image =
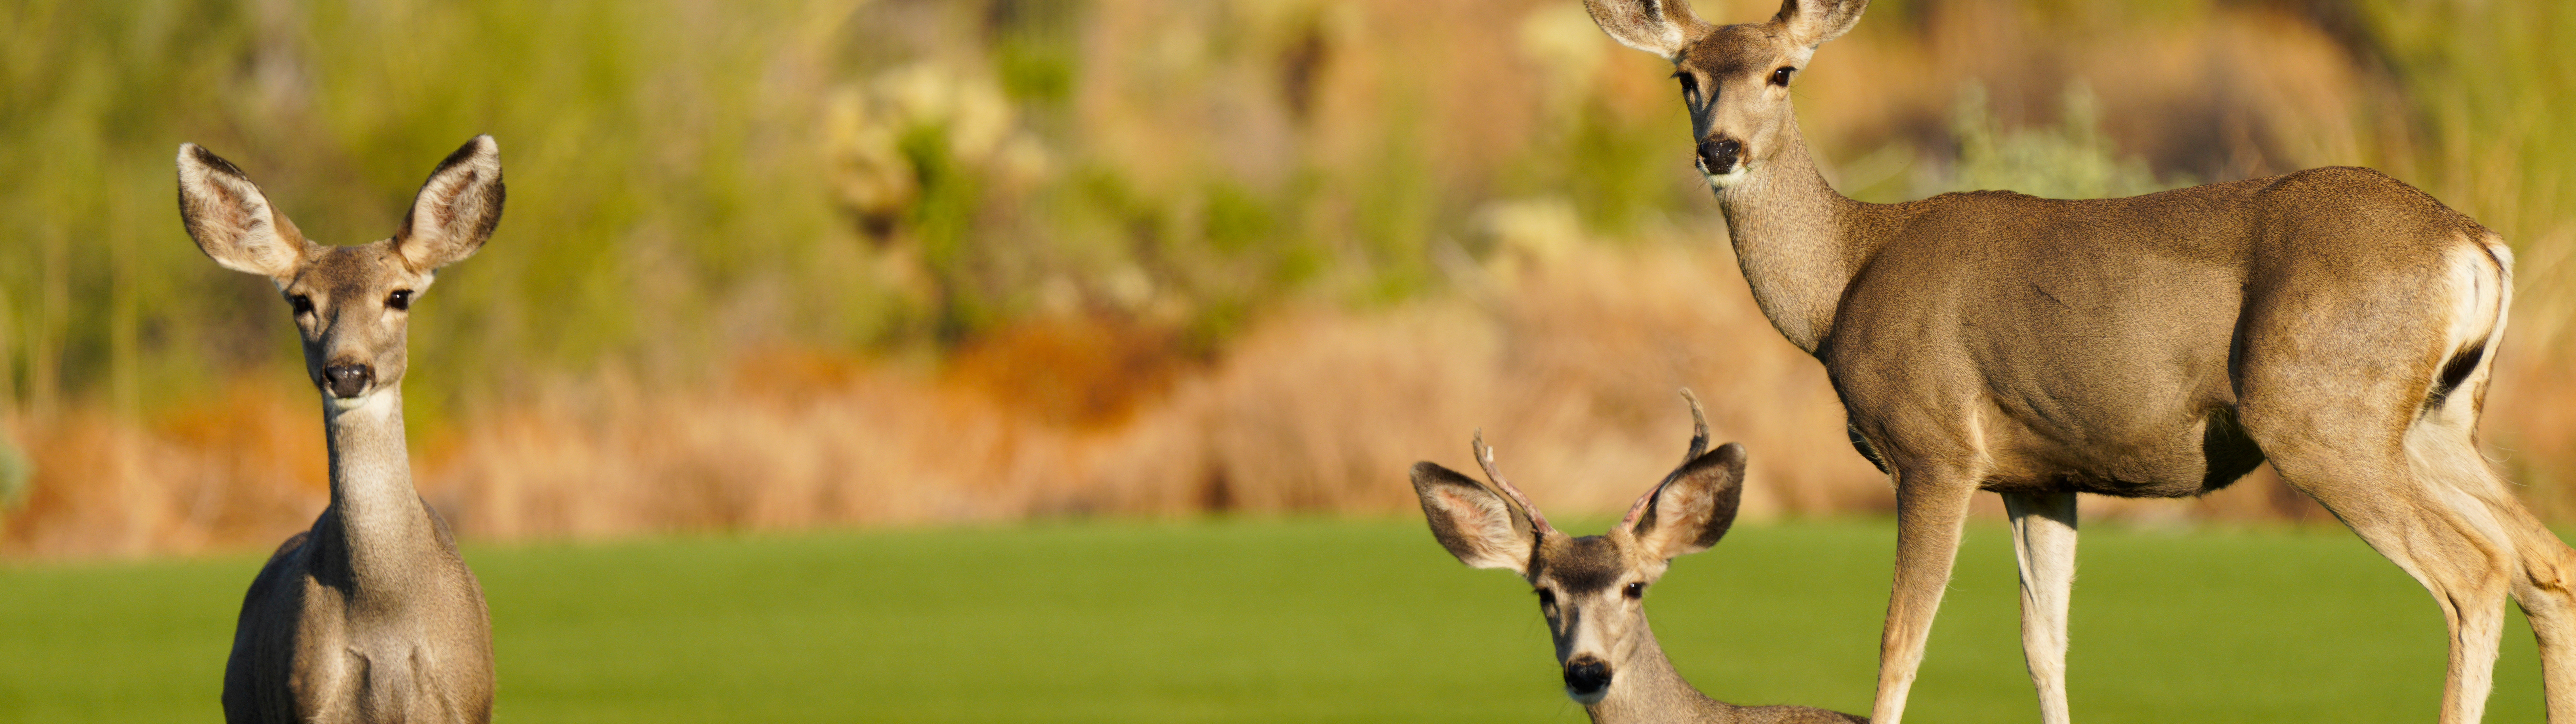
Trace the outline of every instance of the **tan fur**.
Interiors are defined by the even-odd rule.
[[[1683,31],[1689,40],[1665,55],[1703,91],[1687,95],[1703,169],[1717,192],[1739,260],[1759,305],[1781,334],[1822,361],[1846,406],[1855,443],[1891,474],[1899,501],[1899,540],[1873,719],[1898,722],[1950,569],[1970,497],[1981,488],[2005,494],[2023,567],[2025,650],[2048,724],[2068,721],[2063,691],[2064,607],[2073,579],[2076,492],[2132,497],[2187,497],[2223,487],[2265,460],[2434,593],[2453,634],[2441,721],[2468,722],[2481,717],[2508,592],[2534,615],[2552,721],[2576,722],[2576,599],[2567,588],[2572,551],[2537,522],[2477,452],[2474,430],[2510,292],[2510,255],[2487,229],[2410,186],[2367,168],[2323,168],[2121,199],[2053,200],[2002,191],[1954,193],[1902,204],[1865,204],[1842,197],[1824,182],[1799,135],[1787,88],[1769,80],[1784,67],[1802,73],[1816,43],[1857,22],[1866,0],[1790,0],[1771,22],[1721,27],[1602,25],[1616,39]]]
[[[462,560],[445,522],[419,498],[410,481],[399,385],[406,368],[407,302],[395,301],[398,290],[415,299],[433,282],[435,269],[474,253],[497,225],[503,198],[497,144],[481,135],[454,153],[432,174],[398,236],[359,246],[333,247],[310,243],[235,166],[193,144],[182,144],[178,158],[181,215],[192,237],[211,258],[228,268],[267,276],[291,302],[312,382],[321,390],[330,455],[331,501],[309,530],[288,539],[256,577],[244,599],[221,698],[229,722],[489,722],[494,678],[488,614],[478,582]],[[332,370],[353,375],[336,390]]]
[[[1539,591],[1559,664],[1567,670],[1568,692],[1596,723],[1661,722],[1816,724],[1862,722],[1866,719],[1822,709],[1792,706],[1739,707],[1707,697],[1680,677],[1656,640],[1643,612],[1642,596],[1627,596],[1630,585],[1642,592],[1663,577],[1671,558],[1712,547],[1731,525],[1740,500],[1744,462],[1742,447],[1731,443],[1709,452],[1703,420],[1682,466],[1640,498],[1627,517],[1603,536],[1570,537],[1554,529],[1500,474],[1479,435],[1474,451],[1492,487],[1430,462],[1416,463],[1411,478],[1435,539],[1469,567],[1513,569]],[[1607,684],[1587,692],[1576,687],[1577,670],[1586,666],[1607,674]]]

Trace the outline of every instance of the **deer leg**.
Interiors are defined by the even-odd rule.
[[[1977,490],[1976,477],[1948,471],[1919,472],[1898,466],[1898,536],[1891,597],[1882,638],[1878,684],[1871,721],[1881,724],[1900,724],[1909,691],[1921,662],[1928,634],[1950,578],[1970,498]]]
[[[2547,720],[2559,724],[2576,723],[2576,589],[2576,554],[2519,503],[2508,498],[2498,505],[2500,517],[2506,518],[2518,561],[2518,574],[2512,577],[2512,596],[2525,612],[2537,639],[2542,668]]]
[[[2497,533],[2509,555],[2510,593],[2526,613],[2538,642],[2549,721],[2565,724],[2576,721],[2576,552],[2547,529],[2482,457],[2469,433],[2474,424],[2474,415],[2438,415],[2419,423],[2409,438],[2410,461],[2419,475],[2453,487],[2480,501],[2500,529]]]
[[[2011,521],[2015,552],[2020,574],[2022,640],[2027,666],[2039,698],[2042,724],[2068,724],[2070,720],[2064,685],[2064,662],[2068,645],[2067,618],[2074,578],[2077,544],[2077,495],[2072,492],[2047,493],[2005,493],[2001,494]]]
[[[2443,613],[2450,638],[2448,671],[2439,721],[2448,724],[2479,722],[2492,686],[2492,670],[2499,651],[2504,601],[2511,587],[2508,562],[2515,551],[2506,529],[2483,501],[2399,459],[2375,463],[2313,452],[2301,455],[2275,455],[2272,461],[2285,480],[2309,494],[2348,524],[2369,545],[2413,577],[2431,593]]]

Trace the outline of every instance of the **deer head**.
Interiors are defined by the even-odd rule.
[[[1411,478],[1432,533],[1460,561],[1474,568],[1509,568],[1532,584],[1550,629],[1569,697],[1588,706],[1606,697],[1619,665],[1652,643],[1641,605],[1645,593],[1665,572],[1671,558],[1711,548],[1733,523],[1741,496],[1745,454],[1734,442],[1707,451],[1708,432],[1699,405],[1687,391],[1696,429],[1683,463],[1632,505],[1625,518],[1603,535],[1570,537],[1554,529],[1522,493],[1500,475],[1491,452],[1478,435],[1472,447],[1490,486],[1428,461],[1415,464]]]
[[[1794,132],[1789,87],[1799,70],[1806,66],[1818,46],[1848,31],[1861,17],[1868,0],[1785,0],[1779,12],[1767,22],[1714,27],[1694,16],[1686,0],[1586,0],[1585,6],[1600,27],[1619,43],[1671,60],[1692,122],[1697,164],[1710,183],[1721,188],[1741,181],[1770,158]]]
[[[505,194],[496,141],[484,134],[469,141],[436,166],[393,237],[355,246],[327,246],[311,242],[235,165],[192,143],[183,143],[178,150],[179,205],[185,226],[201,250],[223,267],[270,278],[290,305],[301,339],[309,376],[336,410],[362,405],[375,392],[396,387],[406,368],[407,310],[432,283],[439,268],[470,256],[488,239],[500,220]]]

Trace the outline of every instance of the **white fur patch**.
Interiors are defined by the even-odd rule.
[[[2447,254],[2447,275],[2453,294],[2445,349],[2457,351],[2482,343],[2494,330],[2502,314],[2502,279],[2485,249],[2463,244]]]
[[[390,396],[384,395],[385,387],[370,383],[370,390],[354,398],[342,398],[325,395],[326,403],[334,409],[343,413],[363,411],[364,412],[379,412],[388,405],[380,404]]]
[[[1703,172],[1703,176],[1713,189],[1723,189],[1733,185],[1741,183],[1747,179],[1751,172],[1749,162],[1739,161],[1732,170],[1724,174],[1710,174]]]

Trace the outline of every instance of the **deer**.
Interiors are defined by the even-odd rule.
[[[1603,535],[1571,537],[1553,528],[1523,493],[1502,476],[1480,430],[1470,447],[1490,486],[1431,462],[1417,462],[1409,473],[1427,523],[1440,545],[1469,567],[1509,569],[1532,585],[1551,633],[1566,692],[1596,724],[1691,722],[1707,724],[1837,724],[1868,721],[1848,714],[1802,706],[1736,706],[1710,698],[1682,679],[1652,633],[1643,609],[1644,593],[1666,573],[1671,558],[1712,548],[1732,526],[1741,500],[1746,461],[1743,447],[1732,442],[1710,450],[1707,423],[1698,401],[1685,389],[1695,428],[1683,463],[1632,504],[1624,518]]]
[[[494,666],[488,610],[479,582],[463,560],[446,521],[422,499],[411,483],[400,388],[407,366],[407,315],[441,268],[473,255],[492,234],[501,216],[505,191],[496,141],[482,134],[455,150],[430,175],[392,237],[360,245],[328,246],[309,241],[237,166],[193,143],[182,143],[177,154],[179,213],[199,249],[222,267],[266,277],[285,298],[298,331],[308,378],[319,390],[329,458],[329,501],[309,529],[287,538],[255,577],[243,601],[220,696],[228,723],[489,722],[493,698]]]
[[[1872,720],[1899,724],[1975,493],[1991,489],[2003,498],[2019,568],[2024,658],[2047,724],[2070,722],[2063,681],[2080,493],[2137,498],[2188,498],[2224,488],[2265,462],[2432,593],[2447,625],[2449,656],[2439,721],[2477,722],[2489,696],[2508,596],[2527,612],[2539,645],[2549,721],[2576,722],[2576,594],[2571,596],[2571,549],[2537,520],[2481,454],[2475,434],[2511,298],[2513,253],[2500,236],[2414,187],[2369,168],[2329,167],[2114,199],[2054,200],[2001,191],[1949,193],[1907,203],[1868,204],[1842,196],[1825,180],[1798,129],[1790,90],[1819,47],[1855,26],[1867,0],[1786,0],[1768,21],[1716,26],[1697,18],[1685,0],[1584,0],[1592,19],[1616,42],[1670,60],[1691,122],[1694,164],[1714,192],[1735,255],[1759,309],[1788,341],[1823,364],[1847,415],[1847,437],[1894,485],[1898,534]]]

